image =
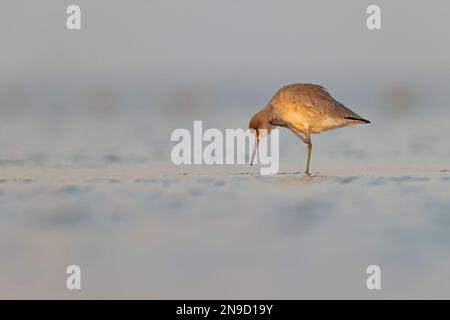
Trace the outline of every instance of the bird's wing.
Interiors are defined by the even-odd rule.
[[[305,111],[326,117],[338,118],[342,118],[346,119],[351,118],[355,118],[360,119],[361,117],[346,107],[341,103],[335,100],[324,87],[313,84],[297,84],[287,88],[287,91],[282,94],[284,102],[291,104],[298,107],[302,107]]]

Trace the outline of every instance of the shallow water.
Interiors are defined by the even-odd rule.
[[[285,129],[280,132],[280,172],[274,176],[260,176],[256,166],[176,166],[171,164],[170,151],[174,144],[170,140],[171,130],[181,127],[192,130],[193,120],[203,119],[205,128],[245,128],[248,120],[258,107],[218,101],[219,107],[208,110],[201,107],[183,113],[176,104],[144,108],[148,97],[142,96],[134,105],[100,112],[79,106],[62,106],[60,110],[44,100],[33,109],[0,117],[0,298],[384,298],[450,298],[450,196],[450,149],[447,139],[449,112],[445,107],[401,109],[393,115],[390,109],[369,105],[354,110],[371,120],[373,124],[341,129],[313,136],[312,175],[302,176],[306,147]],[[82,291],[70,291],[65,288],[66,267],[73,263],[82,268]],[[366,289],[366,267],[373,264],[381,266],[382,291]]]
[[[223,172],[208,174],[182,172],[167,174],[161,170],[148,174],[152,168],[128,165],[103,168],[28,168],[3,179],[0,185],[0,277],[2,285],[1,297],[9,298],[268,298],[447,298],[450,291],[450,256],[447,249],[450,244],[450,200],[448,196],[450,177],[448,172],[411,173],[398,175],[336,175],[320,174],[308,176],[286,173],[275,176]],[[77,263],[82,269],[83,289],[77,293],[65,289],[65,267]],[[372,264],[380,265],[382,272],[382,290],[377,292],[366,290],[366,267]]]

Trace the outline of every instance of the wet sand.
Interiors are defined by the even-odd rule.
[[[380,173],[384,169],[364,174],[326,173],[307,176],[292,172],[283,172],[275,176],[263,176],[244,168],[221,169],[189,168],[166,166],[117,164],[91,167],[3,167],[0,183],[0,268],[1,298],[307,298],[447,298],[450,291],[450,256],[447,251],[450,240],[449,198],[450,172],[446,170]],[[82,268],[83,290],[75,292],[65,289],[65,267],[76,263]],[[366,266],[376,264],[382,268],[382,290],[375,292],[365,288]]]
[[[38,99],[33,108],[0,117],[0,298],[287,298],[450,298],[450,197],[450,148],[447,141],[449,112],[445,105],[421,108],[394,109],[390,106],[348,105],[372,121],[371,125],[336,130],[313,136],[312,175],[305,178],[298,172],[304,168],[306,147],[285,129],[280,131],[280,173],[275,176],[259,176],[257,166],[174,166],[170,160],[171,143],[170,134],[176,128],[192,128],[193,120],[203,119],[205,128],[244,128],[263,99],[261,94],[245,106],[234,103],[246,98],[223,93],[225,100],[214,101],[214,109],[198,108],[195,102],[189,112],[175,104],[148,106],[151,96],[129,94],[128,105],[118,98],[116,109],[98,112],[90,107],[82,105],[83,99],[63,99],[73,101],[70,105]],[[82,291],[68,291],[65,286],[67,265],[78,264],[82,270]],[[380,265],[382,273],[382,291],[369,291],[366,287],[366,267],[373,264]]]

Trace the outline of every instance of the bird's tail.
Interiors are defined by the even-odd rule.
[[[363,123],[371,123],[370,121],[366,119],[360,118],[349,116],[347,116],[346,119],[347,119]]]

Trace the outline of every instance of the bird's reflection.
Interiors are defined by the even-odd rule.
[[[297,180],[298,182],[303,184],[305,183],[320,182],[324,181],[328,179],[328,176],[320,174],[304,174],[298,179]]]

